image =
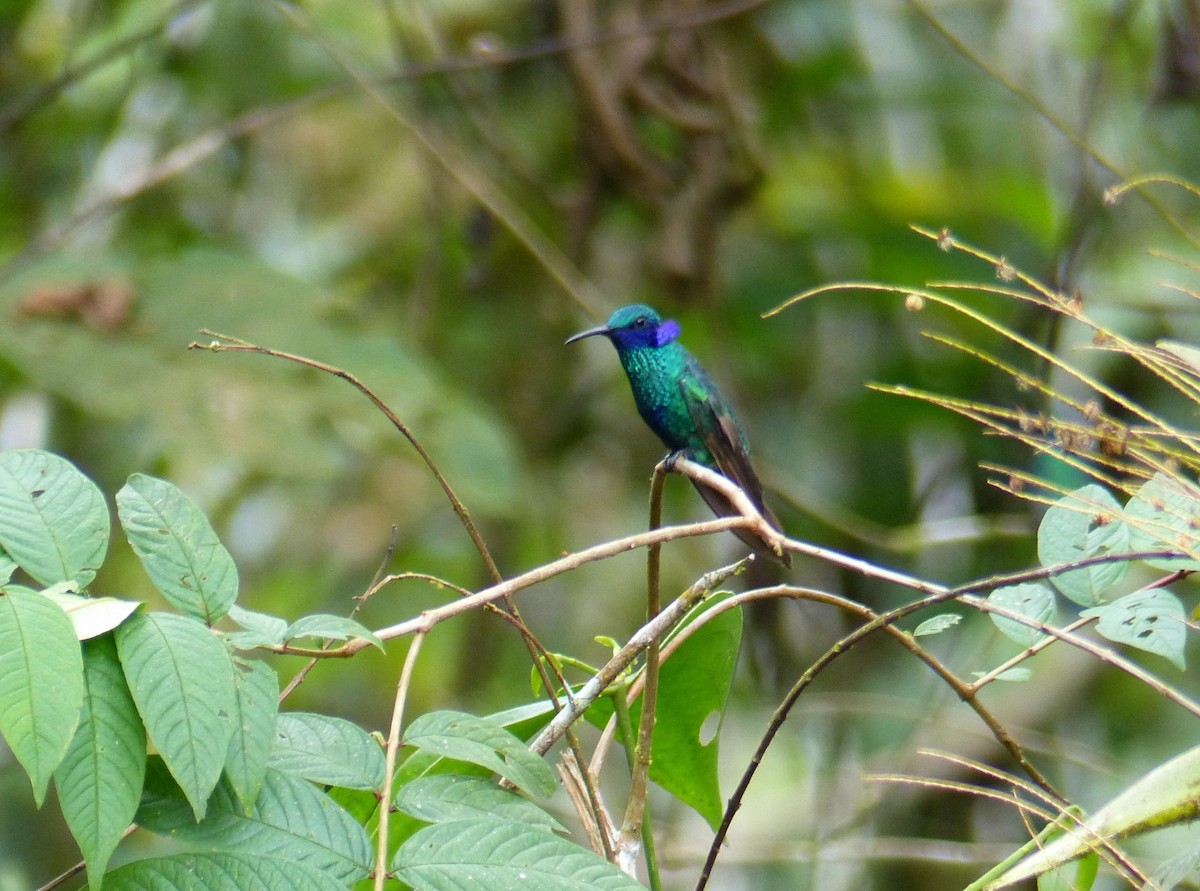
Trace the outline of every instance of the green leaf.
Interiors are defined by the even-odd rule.
[[[235,684],[234,733],[230,740],[224,768],[226,777],[242,804],[243,812],[249,814],[260,788],[275,734],[278,709],[279,683],[277,674],[265,663],[258,661],[235,661]]]
[[[1097,632],[1112,641],[1129,645],[1167,658],[1181,670],[1185,669],[1186,620],[1183,606],[1177,597],[1162,588],[1132,593],[1106,605],[1081,612],[1083,617],[1098,617]]]
[[[719,613],[696,629],[661,666],[655,731],[652,746],[650,777],[663,788],[694,809],[715,829],[719,825],[724,809],[718,778],[719,739],[717,731],[728,700],[742,634],[742,612],[737,609]],[[635,729],[640,716],[640,701],[632,716]]]
[[[284,619],[263,613],[249,610],[234,603],[229,609],[227,616],[246,631],[240,632],[226,632],[225,637],[234,646],[240,649],[252,649],[262,646],[278,646],[283,644],[288,625]]]
[[[137,822],[149,830],[190,844],[233,853],[282,858],[316,868],[346,884],[366,877],[373,861],[372,845],[364,828],[331,798],[306,781],[268,767],[251,814],[246,815],[228,783],[219,784],[209,804],[208,815],[198,823],[193,821],[191,811],[184,800],[167,798],[149,799],[137,813]]]
[[[434,823],[487,818],[492,817],[533,827],[541,827],[548,831],[567,831],[556,819],[530,800],[500,788],[494,782],[481,778],[448,774],[422,777],[405,784],[395,797],[395,808],[421,821]]]
[[[943,613],[934,616],[920,623],[912,633],[916,637],[935,635],[955,626],[961,622],[962,616],[956,613]]]
[[[232,718],[236,707],[234,668],[226,647],[200,622],[184,616],[159,612],[138,614],[117,629],[116,638],[119,654],[132,695],[150,738],[191,803],[197,820],[204,816],[206,802],[221,773],[235,728]]]
[[[399,848],[393,863],[396,877],[418,891],[461,891],[466,888],[497,889],[519,888],[523,891],[645,891],[643,886],[594,853],[542,829],[492,817],[435,824],[417,832]]]
[[[110,516],[101,491],[70,462],[56,455],[38,450],[11,450],[0,454],[0,544],[11,558],[33,578],[45,585],[73,579],[85,586],[92,581],[107,552],[110,529]]]
[[[1130,529],[1123,519],[1121,505],[1105,488],[1092,484],[1079,489],[1065,496],[1047,510],[1038,529],[1038,554],[1042,566],[1048,568],[1096,556],[1128,553],[1130,549]],[[1085,607],[1095,606],[1103,601],[1103,593],[1121,580],[1128,570],[1129,561],[1115,561],[1090,566],[1053,575],[1050,581],[1065,597]]]
[[[1056,614],[1055,595],[1046,585],[1038,583],[1026,583],[996,589],[986,598],[989,603],[1045,624],[1051,624]],[[1043,632],[1011,618],[993,613],[988,613],[994,624],[1006,637],[1023,646],[1030,646],[1045,637]]]
[[[0,546],[0,586],[6,585],[10,580],[18,565],[7,552]]]
[[[1134,551],[1172,550],[1188,554],[1188,558],[1155,558],[1145,561],[1152,566],[1171,571],[1179,569],[1200,570],[1200,495],[1194,487],[1175,477],[1160,472],[1142,485],[1125,507],[1125,519],[1130,528],[1130,548]]]
[[[80,646],[70,622],[59,607],[38,593],[19,586],[10,586],[0,597],[0,732],[30,777],[36,802],[40,808],[51,775],[66,754],[80,717],[84,693],[83,664]]]
[[[312,637],[324,640],[346,640],[358,638],[365,640],[383,651],[384,647],[383,642],[372,632],[360,623],[346,617],[327,614],[316,614],[303,617],[288,627],[284,635],[285,642],[299,638]]]
[[[146,736],[121,668],[115,643],[110,635],[87,641],[83,646],[85,694],[79,726],[65,757],[55,773],[55,783],[63,815],[84,856],[90,884],[98,888],[110,857],[136,812],[142,790],[146,761]]]
[[[183,613],[212,624],[225,615],[237,596],[238,574],[232,558],[220,541],[205,516],[183,492],[167,481],[141,474],[133,474],[116,496],[119,517],[129,542],[156,587],[170,603]]]
[[[47,589],[42,594],[62,608],[73,625],[77,638],[82,641],[97,637],[114,629],[133,613],[141,604],[136,601],[123,600],[111,597],[91,597]]]
[[[279,716],[269,762],[272,767],[317,783],[366,790],[378,790],[382,788],[386,774],[385,753],[370,735],[353,723],[339,718],[307,713],[286,713]]]
[[[183,854],[139,860],[123,866],[106,877],[104,887],[107,891],[240,891],[345,891],[346,884],[314,867],[281,858],[223,853]]]
[[[479,765],[506,778],[519,788],[538,797],[548,797],[557,788],[553,773],[540,756],[531,753],[522,741],[496,724],[469,714],[455,711],[439,711],[421,715],[409,725],[403,739],[405,745],[414,746],[447,757]]]

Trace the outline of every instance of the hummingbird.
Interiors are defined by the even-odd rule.
[[[627,376],[639,415],[670,451],[668,461],[680,455],[717,472],[739,486],[769,525],[781,531],[780,524],[765,503],[762,486],[750,460],[750,448],[743,426],[700,362],[678,341],[682,329],[676,321],[662,318],[648,305],[636,304],[617,309],[605,324],[575,334],[564,343],[570,344],[592,336],[604,336],[613,344]],[[725,496],[714,489],[693,480],[699,493],[717,516],[735,516],[740,514]],[[779,555],[749,529],[739,528],[731,531],[758,552],[790,566],[790,554]]]

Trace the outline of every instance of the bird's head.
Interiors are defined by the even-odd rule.
[[[566,340],[567,344],[592,336],[602,335],[608,338],[619,351],[631,349],[663,347],[677,339],[681,329],[675,320],[663,320],[654,309],[641,303],[619,308],[612,314],[606,324],[580,332]]]

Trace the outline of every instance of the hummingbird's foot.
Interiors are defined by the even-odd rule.
[[[674,472],[677,461],[682,457],[686,457],[685,450],[680,449],[671,452],[661,461],[662,466],[666,472]]]

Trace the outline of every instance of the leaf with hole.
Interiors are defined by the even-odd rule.
[[[1084,611],[1081,616],[1098,618],[1096,630],[1107,639],[1162,656],[1168,659],[1181,670],[1185,669],[1186,618],[1183,606],[1177,597],[1162,588],[1133,593],[1103,606]]]
[[[661,666],[655,730],[652,746],[650,777],[663,788],[694,809],[714,828],[720,823],[724,808],[718,778],[719,732],[731,688],[742,635],[742,613],[740,609],[710,612],[717,601],[704,604],[683,628],[701,622]],[[636,731],[641,712],[640,697],[631,717]]]
[[[1086,558],[1128,553],[1130,549],[1130,530],[1124,519],[1121,505],[1106,489],[1093,483],[1066,495],[1048,509],[1039,525],[1037,539],[1039,560],[1043,567],[1049,568],[1077,562]],[[1063,595],[1081,606],[1090,607],[1102,602],[1104,593],[1124,577],[1128,569],[1128,561],[1120,560],[1095,564],[1053,575],[1049,580]]]
[[[1056,614],[1055,595],[1046,585],[1038,583],[1025,583],[996,589],[987,598],[988,603],[1044,624],[1052,624]],[[1016,619],[993,612],[988,613],[997,628],[1007,637],[1020,645],[1028,647],[1045,637],[1043,632]]]

